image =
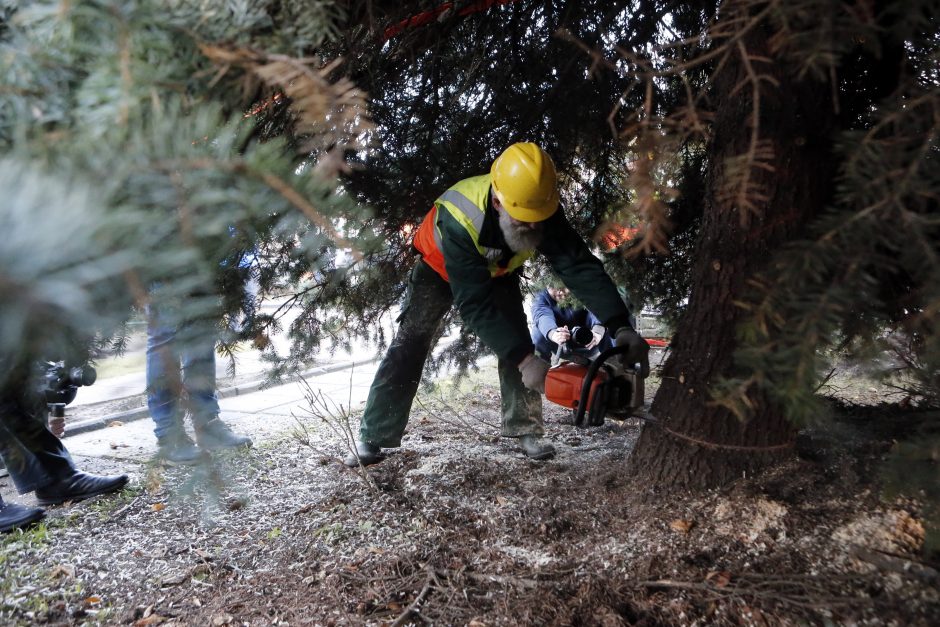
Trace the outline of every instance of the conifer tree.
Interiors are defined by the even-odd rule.
[[[561,172],[566,213],[584,236],[599,238],[616,226],[640,226],[642,234],[609,258],[613,273],[643,302],[665,307],[681,321],[652,411],[661,423],[645,430],[631,464],[636,472],[659,484],[714,485],[790,454],[794,427],[820,411],[815,392],[827,349],[845,346],[859,355],[887,343],[910,368],[903,382],[917,402],[936,403],[938,396],[937,189],[938,33],[936,0],[845,3],[834,0],[689,2],[646,0],[528,0],[444,3],[421,0],[403,3],[211,0],[50,2],[5,0],[0,5],[0,223],[17,244],[0,250],[3,356],[47,354],[61,346],[111,334],[156,283],[188,305],[184,315],[219,320],[248,313],[242,338],[254,337],[279,372],[298,367],[316,351],[359,334],[382,338],[375,322],[397,301],[414,258],[407,236],[442,190],[461,177],[484,172],[498,152],[514,140],[538,141],[552,153]],[[282,313],[261,316],[242,287],[248,274],[290,295],[292,350],[284,356],[263,341]],[[467,365],[481,348],[468,337],[455,347],[454,358]],[[936,464],[936,440],[919,453],[926,464]]]
[[[378,54],[369,42],[354,44],[357,78],[377,96],[376,116],[386,151],[376,157],[384,167],[354,173],[350,186],[375,205],[391,229],[419,220],[435,190],[414,193],[484,169],[488,160],[512,137],[500,133],[547,121],[534,137],[558,153],[562,172],[577,170],[577,159],[565,159],[601,145],[608,161],[593,161],[592,171],[612,173],[594,181],[604,194],[581,204],[580,188],[568,181],[569,213],[586,235],[602,236],[605,223],[638,219],[644,233],[609,260],[614,274],[646,302],[662,306],[676,320],[690,297],[654,409],[662,427],[647,429],[632,466],[657,484],[714,485],[792,453],[793,429],[818,413],[816,390],[831,346],[864,349],[890,325],[894,343],[918,349],[907,357],[924,404],[936,397],[936,366],[924,357],[932,352],[931,262],[937,238],[929,217],[935,206],[935,133],[932,123],[937,84],[935,2],[880,2],[867,9],[838,3],[750,1],[716,3],[513,3],[499,11],[463,18],[453,15],[384,42]],[[914,211],[885,247],[886,215],[866,210],[867,202],[886,205],[887,177],[876,172],[908,172],[916,185],[903,202]],[[529,77],[545,64],[558,63],[562,43],[570,45],[560,63],[581,67],[586,83],[554,69],[567,83],[529,80],[521,99],[512,99],[519,76]],[[560,126],[578,119],[576,111],[611,124],[614,132],[571,124],[583,142],[558,143]],[[862,257],[852,268],[859,283],[832,283],[843,259]],[[844,238],[837,224],[873,229]],[[552,27],[533,45],[528,35],[546,25]],[[921,242],[899,258],[900,241]],[[609,108],[590,110],[603,94],[608,93]],[[494,135],[500,139],[480,156],[481,145]],[[515,61],[511,54],[534,45],[528,54]],[[571,49],[581,49],[581,61],[572,62]],[[414,15],[432,2],[396,15]],[[587,23],[604,28],[596,38]],[[460,97],[475,88],[481,98]]]
[[[6,232],[16,235],[15,247],[3,247],[0,292],[3,308],[3,359],[12,364],[25,355],[50,358],[68,344],[87,347],[94,338],[114,337],[134,306],[146,305],[151,288],[159,284],[163,299],[177,299],[181,318],[220,321],[243,313],[251,315],[247,336],[262,333],[277,320],[259,315],[242,286],[250,273],[269,286],[276,280],[294,281],[310,273],[317,277],[299,298],[329,306],[329,292],[337,284],[336,247],[368,249],[369,235],[361,229],[367,212],[339,190],[336,178],[348,152],[362,147],[371,127],[363,94],[337,74],[325,59],[302,56],[336,38],[346,13],[335,3],[188,1],[159,2],[96,0],[69,3],[28,1],[3,3],[0,25],[0,138],[5,192],[0,200]],[[306,345],[320,341],[322,321],[304,320]],[[290,116],[290,127],[271,128],[279,119],[271,110]]]
[[[712,486],[760,468],[791,453],[795,427],[821,415],[816,393],[828,350],[838,345],[858,350],[879,341],[885,329],[895,329],[890,339],[911,345],[921,402],[935,402],[938,379],[936,343],[936,173],[938,104],[936,2],[881,2],[866,11],[840,3],[748,1],[725,1],[701,36],[671,41],[662,48],[669,54],[631,57],[639,81],[651,86],[704,64],[709,78],[701,89],[689,89],[681,107],[642,111],[630,131],[640,144],[652,132],[654,148],[664,144],[659,134],[690,146],[713,102],[713,119],[709,125],[701,236],[695,246],[691,294],[651,410],[659,422],[644,432],[629,465],[640,475],[659,485]],[[932,470],[924,475],[935,503],[936,440],[918,454]],[[650,212],[653,233],[663,221]]]

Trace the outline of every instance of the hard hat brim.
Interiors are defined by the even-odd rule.
[[[511,217],[518,221],[531,223],[540,222],[548,219],[557,211],[559,204],[559,195],[556,189],[551,199],[542,207],[538,208],[529,208],[518,206],[512,206],[505,201],[503,196],[494,186],[493,190],[503,207]]]

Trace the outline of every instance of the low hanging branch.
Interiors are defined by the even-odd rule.
[[[347,152],[365,150],[373,125],[369,115],[366,95],[347,78],[332,81],[330,77],[343,60],[339,59],[318,66],[319,60],[312,58],[298,58],[277,54],[268,54],[248,48],[201,43],[199,47],[204,55],[220,67],[213,81],[217,81],[234,68],[242,71],[243,93],[253,93],[259,81],[275,92],[270,101],[276,101],[283,97],[289,98],[289,108],[296,116],[295,129],[305,139],[300,146],[300,152],[317,154],[319,160],[312,174],[327,181],[348,170],[345,158]],[[320,212],[287,181],[270,172],[255,172],[239,161],[229,165],[261,180],[302,213],[341,247],[350,249],[356,261],[362,260],[362,253],[339,233],[328,218]]]
[[[634,227],[632,220],[640,220],[635,242],[619,247],[626,257],[666,252],[672,227],[667,204],[679,194],[669,183],[676,155],[683,145],[709,140],[711,114],[700,107],[708,88],[694,88],[686,73],[706,62],[715,63],[709,79],[712,83],[734,55],[740,55],[748,74],[734,90],[750,87],[752,105],[750,142],[746,151],[727,160],[727,178],[718,195],[720,201],[734,206],[740,213],[742,224],[761,211],[768,198],[756,171],[772,171],[773,146],[759,135],[760,91],[764,83],[775,84],[774,78],[755,69],[754,63],[768,61],[750,54],[742,44],[744,36],[764,21],[777,4],[777,0],[734,0],[725,4],[726,15],[712,23],[697,37],[676,39],[648,49],[632,50],[616,45],[617,59],[587,45],[565,29],[558,30],[559,37],[574,44],[591,58],[591,72],[603,68],[633,80],[611,112],[608,122],[615,136],[632,148],[636,158],[628,165],[624,186],[634,193],[629,207],[613,216],[598,230],[597,239],[605,242],[617,228]],[[686,101],[667,112],[662,111],[658,96],[676,77],[682,81]],[[631,92],[644,89],[643,101],[633,112],[623,113],[620,107]],[[704,42],[711,42],[708,51],[700,50]],[[615,120],[619,115],[625,118],[618,127]]]
[[[740,40],[735,43],[747,76],[732,90],[731,97],[746,86],[750,86],[752,110],[748,123],[751,129],[748,152],[729,159],[727,165],[727,181],[718,194],[719,201],[729,203],[739,211],[741,225],[747,227],[753,214],[761,214],[761,208],[770,200],[765,188],[754,175],[757,168],[772,173],[775,169],[772,163],[775,155],[772,142],[760,138],[761,83],[766,82],[775,87],[779,87],[779,81],[767,74],[759,74],[754,67],[754,62],[771,63],[770,59],[752,55]]]
[[[277,54],[268,54],[245,48],[202,43],[199,50],[220,67],[215,82],[234,68],[244,71],[242,90],[245,94],[253,93],[259,81],[275,92],[272,98],[279,99],[283,93],[290,101],[289,107],[296,117],[296,132],[305,138],[298,150],[319,153],[320,162],[316,171],[318,176],[328,178],[347,170],[345,156],[347,152],[367,149],[373,126],[368,110],[367,96],[347,78],[336,80],[330,78],[342,62],[340,58],[321,66],[316,58],[298,58]]]
[[[231,171],[258,179],[277,193],[315,225],[339,247],[349,249],[350,253],[357,262],[363,259],[362,253],[354,244],[339,233],[328,217],[315,207],[285,179],[273,173],[254,169],[244,162],[239,160],[226,161],[211,159],[190,159],[186,160],[155,162],[154,167],[172,174],[184,168],[195,169],[214,169]]]
[[[363,259],[362,253],[352,243],[341,236],[334,228],[331,222],[286,181],[272,173],[260,172],[254,174],[260,178],[270,187],[279,193],[289,202],[298,209],[312,222],[331,237],[338,246],[349,249],[353,257],[357,262]]]

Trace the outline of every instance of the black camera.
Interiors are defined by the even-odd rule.
[[[41,365],[40,387],[39,391],[48,404],[58,404],[67,405],[75,399],[78,387],[91,385],[96,382],[97,375],[96,370],[90,366],[67,366],[64,361],[53,362],[49,361]]]
[[[558,346],[555,356],[556,361],[561,359],[579,361],[586,359],[577,350],[584,348],[593,341],[594,337],[591,329],[587,327],[575,326],[570,331],[570,335],[568,340]]]
[[[38,383],[37,390],[39,397],[44,400],[47,408],[45,419],[47,425],[54,435],[61,437],[65,431],[65,407],[75,399],[79,387],[91,385],[96,381],[97,373],[93,367],[87,365],[81,366],[69,366],[63,361],[49,361],[39,364]]]
[[[592,330],[588,327],[576,326],[571,329],[569,342],[575,347],[584,347],[591,343],[594,339]]]

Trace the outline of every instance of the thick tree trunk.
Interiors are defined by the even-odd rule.
[[[700,488],[721,484],[791,455],[794,431],[779,410],[753,394],[754,412],[748,421],[741,421],[728,410],[711,402],[708,389],[720,378],[734,374],[733,358],[737,327],[746,314],[737,303],[748,296],[748,279],[767,265],[770,255],[797,233],[800,227],[830,200],[833,167],[831,153],[833,121],[830,86],[809,80],[797,81],[794,71],[767,49],[768,34],[757,28],[742,41],[750,56],[749,65],[738,53],[715,80],[717,108],[709,159],[704,216],[689,306],[672,342],[672,353],[664,367],[663,380],[652,406],[652,415],[659,421],[645,427],[630,461],[631,471],[655,485]],[[765,199],[756,203],[757,212],[742,220],[742,209],[727,192],[732,174],[729,159],[747,153],[751,144],[754,96],[747,79],[749,72],[771,76],[779,83],[761,80],[759,98],[759,138],[772,146],[771,169],[749,169]]]

